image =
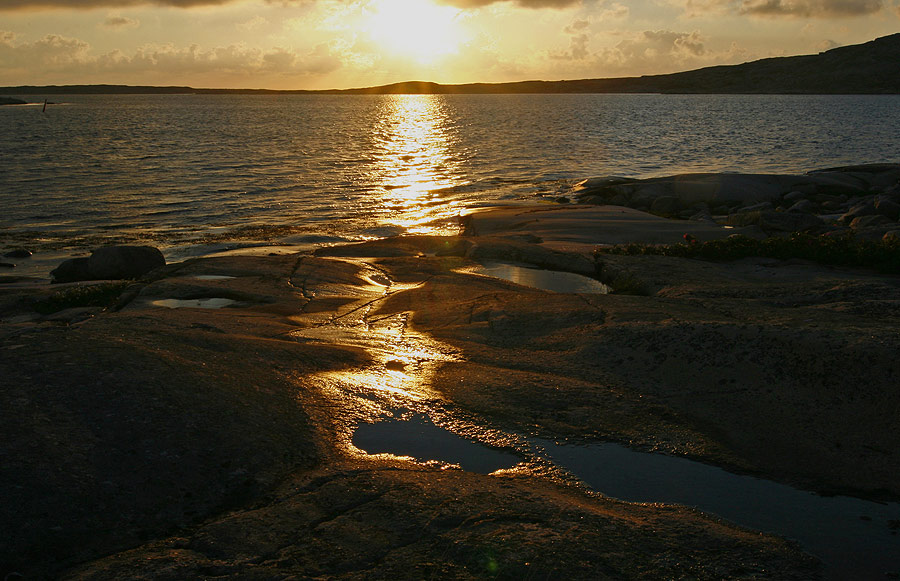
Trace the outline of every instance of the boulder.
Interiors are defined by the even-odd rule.
[[[672,196],[661,196],[652,201],[650,208],[651,213],[659,215],[674,215],[680,210],[681,204],[679,198]]]
[[[828,200],[820,203],[823,210],[831,212],[838,212],[846,210],[845,203],[839,200]]]
[[[9,258],[28,258],[32,256],[32,252],[25,249],[18,248],[7,252],[2,256]]]
[[[768,201],[763,202],[744,207],[739,210],[741,212],[749,212],[756,211],[769,210],[773,209],[772,203]]]
[[[817,208],[815,203],[807,199],[801,199],[792,205],[786,210],[789,212],[795,212],[811,214],[816,212]]]
[[[110,246],[96,249],[89,258],[70,259],[62,263],[58,268],[51,272],[54,282],[71,282],[83,280],[113,280],[138,278],[149,272],[166,264],[163,255],[157,248],[148,246]]]
[[[165,266],[165,259],[160,250],[150,246],[110,246],[96,249],[89,259],[89,268],[92,275],[97,279],[128,279],[137,278],[157,268]]]
[[[709,212],[700,211],[690,216],[688,219],[692,221],[703,222],[714,223],[715,221]]]
[[[843,194],[862,195],[868,192],[869,185],[868,181],[869,175],[865,173],[856,173],[848,171],[838,170],[822,170],[808,173],[809,180],[815,184],[815,190],[816,194],[822,194],[839,195]]]
[[[890,230],[883,234],[882,240],[886,242],[900,242],[900,230]]]
[[[638,181],[631,178],[626,178],[615,176],[605,176],[603,177],[597,177],[584,180],[575,185],[573,189],[573,193],[579,195],[599,195],[603,193],[612,186],[631,183]]]
[[[889,225],[884,225],[854,230],[853,231],[855,239],[861,241],[870,241],[875,242],[884,240],[884,234],[896,225],[888,224]]]
[[[806,231],[820,227],[824,224],[822,220],[815,215],[793,212],[764,211],[760,213],[758,225],[766,232],[795,232]]]
[[[850,227],[855,230],[859,230],[871,228],[873,227],[893,224],[893,221],[881,215],[869,215],[865,216],[861,216],[853,219],[850,224]]]
[[[806,194],[802,192],[794,190],[786,194],[782,199],[786,202],[795,202],[805,198]]]
[[[88,266],[89,258],[84,257],[69,259],[61,263],[57,268],[49,273],[55,283],[73,282],[92,279]]]
[[[737,226],[741,227],[753,225],[758,225],[760,221],[761,213],[760,211],[750,211],[748,212],[740,212],[729,214],[726,219],[725,224],[732,226]]]
[[[896,221],[900,218],[900,203],[898,203],[886,196],[877,196],[874,205],[877,214],[884,216],[891,220]]]
[[[842,203],[848,201],[848,196],[844,195],[839,195],[819,194],[810,199],[820,204],[835,202]]]
[[[856,205],[850,208],[846,213],[841,216],[839,220],[841,223],[848,224],[858,217],[872,215],[876,214],[875,204],[871,201],[867,201]]]

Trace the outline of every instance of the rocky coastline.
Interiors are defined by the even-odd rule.
[[[664,217],[689,220],[703,223],[716,222],[738,227],[755,226],[760,230],[756,233],[771,236],[798,231],[839,236],[851,234],[863,239],[895,238],[900,236],[900,164],[870,164],[817,170],[803,175],[749,174],[688,174],[662,178],[640,179],[604,177],[585,180],[576,186],[573,193],[578,202],[588,204],[626,206]]]
[[[410,236],[319,249],[308,253],[202,258],[94,281],[41,284],[19,280],[0,283],[0,494],[5,500],[1,512],[0,573],[8,578],[339,578],[801,579],[840,578],[833,566],[791,539],[750,530],[690,507],[622,502],[590,488],[534,449],[535,438],[571,444],[613,442],[638,450],[693,460],[812,491],[897,503],[900,498],[900,393],[895,389],[900,372],[900,275],[794,259],[748,258],[731,261],[596,252],[600,248],[626,243],[669,244],[747,236],[789,235],[788,222],[817,235],[889,240],[896,226],[900,165],[846,167],[798,176],[682,176],[657,180],[593,179],[578,185],[575,204],[508,207],[470,214],[459,237]],[[518,456],[519,464],[485,475],[436,459],[367,453],[353,443],[357,427],[412,415],[483,446]],[[612,286],[610,294],[555,293],[478,273],[482,265],[494,262],[586,275]],[[875,523],[890,540],[900,523]]]

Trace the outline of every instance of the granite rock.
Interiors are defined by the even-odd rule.
[[[162,254],[157,248],[148,246],[110,246],[100,248],[94,251],[89,258],[78,258],[65,261],[56,269],[50,273],[54,282],[72,282],[86,280],[114,280],[138,278],[157,268],[165,266],[165,259]]]

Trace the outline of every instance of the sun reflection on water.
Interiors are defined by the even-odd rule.
[[[375,194],[385,217],[385,224],[402,227],[407,233],[422,234],[434,234],[447,233],[448,223],[459,214],[461,207],[458,202],[443,199],[439,190],[467,185],[460,159],[455,150],[458,146],[448,103],[438,95],[393,95],[385,98],[380,117],[372,131],[379,145],[371,178],[373,183],[382,184]]]

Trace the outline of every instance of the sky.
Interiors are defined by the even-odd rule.
[[[900,0],[0,0],[0,86],[62,84],[183,85],[206,88],[318,89],[362,87],[412,80],[452,83],[601,78],[677,72],[716,64],[735,64],[767,57],[817,53],[834,47],[860,43],[900,31]]]

